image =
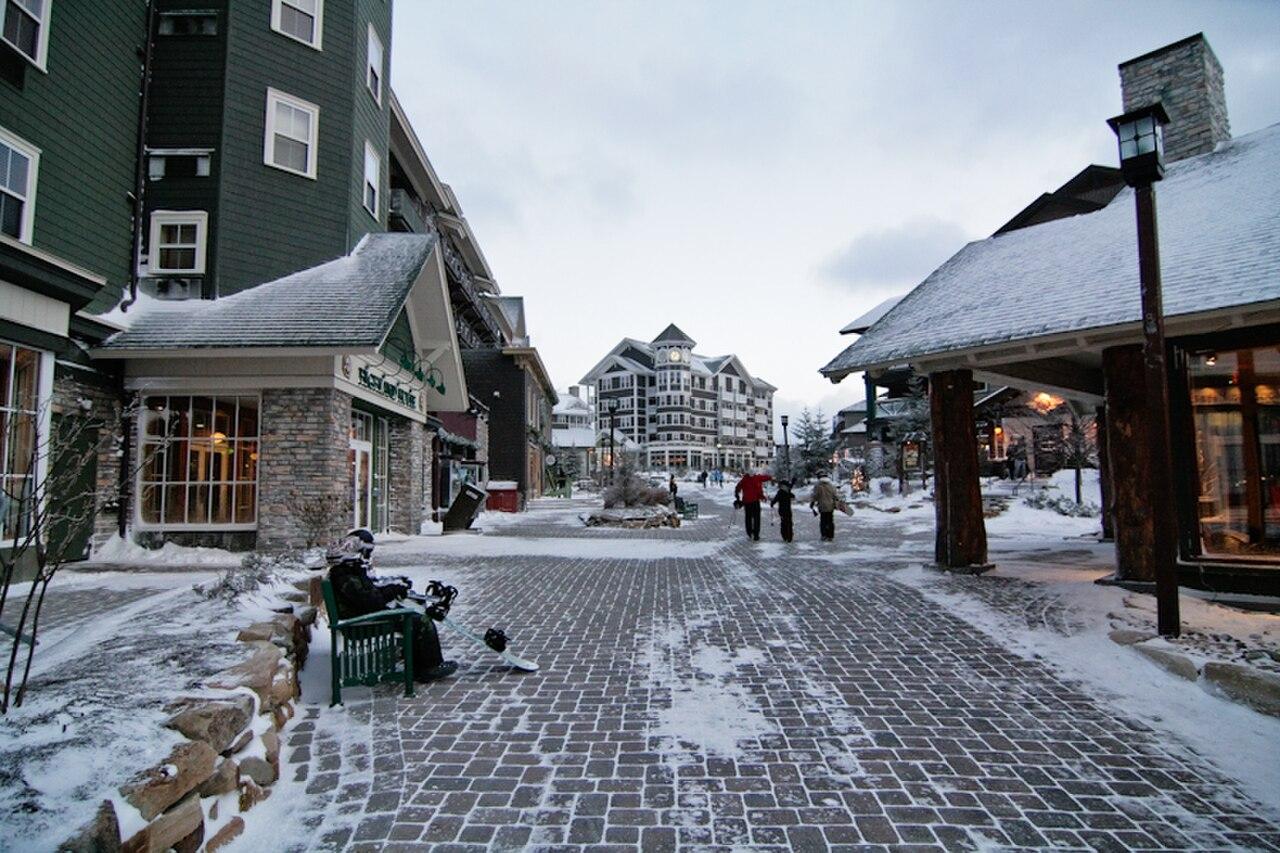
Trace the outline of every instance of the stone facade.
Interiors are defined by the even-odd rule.
[[[1164,131],[1165,162],[1172,162],[1212,151],[1217,144],[1231,138],[1226,104],[1222,66],[1202,34],[1198,34],[1119,65],[1121,79],[1124,111],[1127,112],[1160,101],[1171,119]]]
[[[405,418],[391,417],[388,426],[388,523],[391,530],[416,535],[420,530],[422,521],[430,514],[430,445],[424,425]]]
[[[94,491],[93,530],[90,543],[95,550],[118,532],[119,514],[122,419],[123,409],[118,392],[112,387],[110,378],[94,371],[60,367],[55,374],[51,406],[54,417],[86,417],[96,429],[96,471],[93,487]]]
[[[312,540],[326,541],[337,537],[353,515],[348,456],[351,413],[351,396],[335,389],[296,389],[269,389],[262,392],[257,549],[266,551],[302,547]]]

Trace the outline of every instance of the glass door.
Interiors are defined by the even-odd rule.
[[[373,468],[372,417],[364,413],[353,411],[349,445],[350,478],[353,502],[353,528],[371,528],[373,507]]]

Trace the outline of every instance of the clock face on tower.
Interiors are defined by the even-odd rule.
[[[670,362],[676,363],[681,361],[682,357],[681,351],[677,350],[671,350],[668,354],[668,358]]]

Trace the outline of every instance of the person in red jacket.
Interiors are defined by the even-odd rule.
[[[743,506],[745,510],[745,522],[748,538],[756,541],[760,539],[761,502],[764,497],[764,484],[773,480],[769,475],[749,473],[744,473],[735,487],[735,506]]]

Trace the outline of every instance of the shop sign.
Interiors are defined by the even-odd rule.
[[[366,367],[362,366],[357,369],[357,381],[362,386],[385,397],[389,400],[411,409],[418,410],[417,394],[406,388],[404,384],[391,381],[387,376],[373,373]]]

